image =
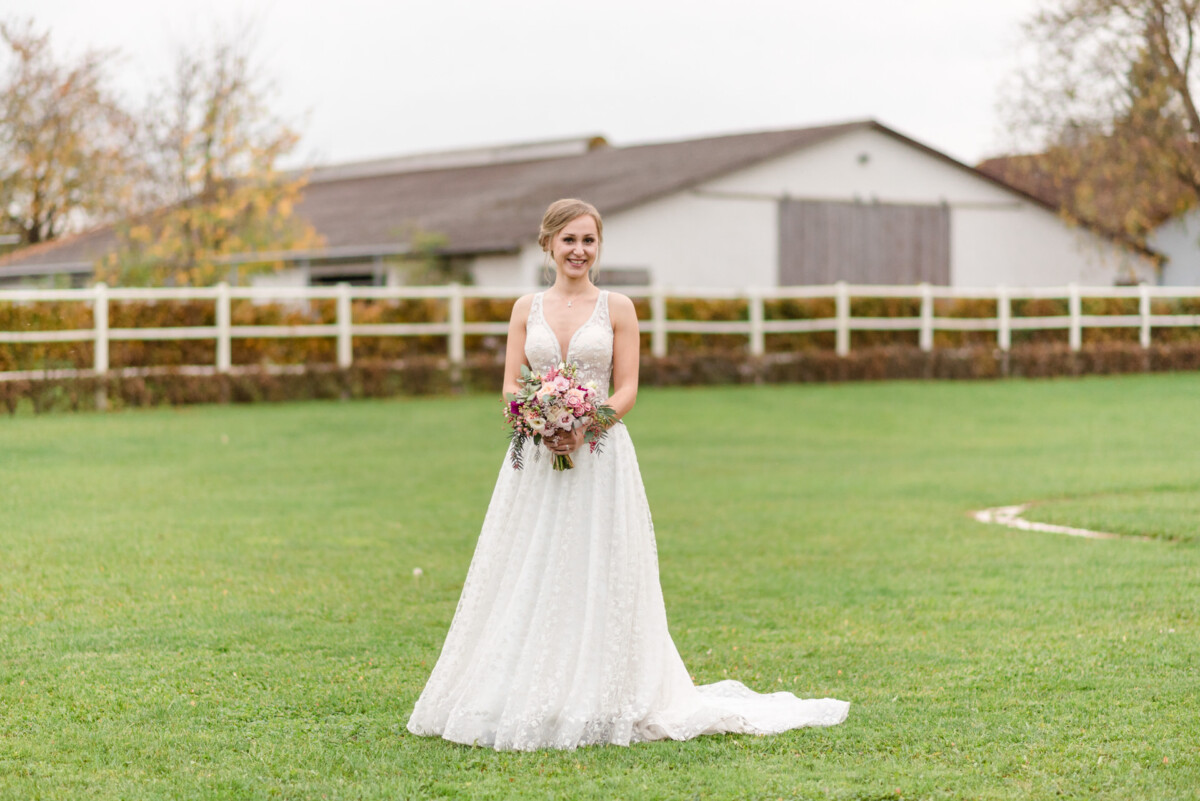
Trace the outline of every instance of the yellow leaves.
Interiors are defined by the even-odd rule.
[[[235,184],[229,184],[203,198],[197,197],[127,227],[122,233],[120,251],[104,262],[105,273],[119,272],[123,284],[137,283],[187,285],[208,285],[231,278],[232,268],[230,257],[261,251],[299,250],[320,247],[324,240],[310,225],[294,216],[303,182],[256,180],[254,176],[247,176]],[[276,259],[259,263],[245,263],[237,265],[237,277],[242,278],[251,273],[277,270],[281,266]]]
[[[131,120],[107,90],[105,71],[110,54],[89,52],[72,61],[55,60],[47,33],[38,33],[31,23],[0,23],[0,61],[8,62],[8,68],[0,78],[0,97],[4,98],[5,112],[0,117],[0,163],[5,166],[5,179],[0,188],[2,204],[17,215],[21,237],[31,243],[54,238],[64,232],[66,221],[79,215],[103,214],[112,210],[126,192],[132,172],[130,137]]]

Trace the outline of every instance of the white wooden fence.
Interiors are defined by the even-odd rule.
[[[654,356],[667,356],[669,334],[691,333],[746,335],[751,356],[764,355],[766,334],[834,332],[838,355],[848,355],[853,331],[917,331],[920,349],[932,351],[935,331],[995,331],[997,348],[1009,350],[1013,331],[1066,329],[1071,349],[1080,350],[1085,327],[1138,328],[1141,346],[1150,347],[1153,328],[1200,326],[1200,314],[1152,314],[1152,299],[1200,298],[1200,289],[1141,285],[1133,287],[953,288],[924,284],[913,286],[848,285],[841,284],[734,291],[696,288],[627,287],[620,290],[634,298],[648,298],[651,314],[642,324],[650,333]],[[94,327],[80,330],[0,331],[0,343],[94,342],[94,363],[91,371],[59,370],[49,372],[58,377],[83,373],[108,375],[110,341],[184,340],[216,340],[216,364],[191,366],[188,372],[232,372],[232,339],[240,338],[336,337],[337,366],[345,369],[353,364],[353,337],[438,335],[448,337],[448,357],[453,366],[464,362],[466,335],[504,335],[507,322],[466,322],[464,315],[464,298],[514,298],[524,290],[452,286],[406,287],[242,288],[223,284],[209,288],[110,288],[100,282],[91,288],[55,290],[0,290],[0,303],[74,301],[92,304]],[[215,305],[215,326],[113,329],[109,324],[110,301],[212,300]],[[331,324],[234,326],[231,321],[231,300],[278,301],[336,300],[336,321]],[[447,301],[448,313],[446,322],[369,324],[354,324],[350,314],[354,299],[398,300],[430,297]],[[741,299],[748,303],[747,321],[696,321],[667,319],[668,298]],[[816,319],[766,320],[764,304],[767,300],[833,298],[835,316]],[[913,317],[853,317],[850,302],[857,298],[919,298],[919,313]],[[936,317],[935,299],[995,299],[997,316],[988,318]],[[1085,298],[1138,299],[1137,315],[1083,315],[1082,303]],[[1026,299],[1066,299],[1067,315],[1013,317],[1012,302]],[[47,370],[0,372],[0,380],[47,377]],[[121,372],[145,372],[131,368]]]

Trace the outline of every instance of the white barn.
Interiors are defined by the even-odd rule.
[[[537,226],[545,206],[559,197],[576,196],[595,203],[605,216],[605,241],[600,264],[606,283],[739,288],[834,282],[904,284],[921,282],[958,287],[1096,285],[1158,281],[1158,254],[1111,235],[1067,225],[1052,206],[871,120],[834,125],[625,147],[611,146],[601,137],[382,160],[314,170],[299,210],[328,241],[322,253],[292,254],[290,270],[255,281],[286,284],[403,282],[404,274],[390,263],[416,232],[441,237],[440,255],[481,285],[529,288],[542,280],[544,259],[536,244]],[[0,281],[67,272],[82,275],[116,240],[103,230],[21,251],[0,259]]]
[[[1167,286],[1200,287],[1200,210],[1193,210],[1165,221],[1146,237],[1150,247],[1165,257],[1165,262],[1162,267],[1160,284]]]

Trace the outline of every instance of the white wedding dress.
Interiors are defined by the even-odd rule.
[[[592,455],[585,446],[574,454],[575,469],[553,472],[549,452],[528,442],[523,470],[514,469],[506,457],[490,503],[457,609],[440,656],[407,724],[410,732],[503,750],[568,749],[590,744],[618,744],[665,739],[683,740],[720,732],[767,734],[801,727],[835,725],[846,719],[849,703],[833,699],[802,700],[787,692],[756,694],[735,680],[695,687],[670,636],[660,584],[652,522],[632,442],[624,425],[619,423],[606,434],[600,452]],[[613,337],[606,292],[601,291],[592,315],[569,340],[568,359],[579,364],[579,380],[593,380],[607,391],[611,380]],[[543,317],[541,294],[534,297],[526,328],[526,356],[533,370],[542,373],[562,361],[559,341]]]

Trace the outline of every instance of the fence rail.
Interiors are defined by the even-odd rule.
[[[1112,287],[956,288],[928,285],[891,286],[838,284],[739,290],[699,288],[634,287],[619,288],[628,296],[649,300],[650,318],[642,322],[649,331],[653,356],[667,356],[669,334],[699,333],[744,335],[752,356],[763,356],[767,334],[833,332],[838,356],[848,356],[854,331],[917,331],[920,349],[931,352],[936,331],[995,331],[997,348],[1010,350],[1013,331],[1066,330],[1071,350],[1080,350],[1085,328],[1138,328],[1141,347],[1149,348],[1153,328],[1200,327],[1200,314],[1152,314],[1152,299],[1200,299],[1200,287]],[[464,361],[466,335],[504,335],[507,322],[466,322],[463,301],[468,298],[515,298],[524,290],[457,286],[421,287],[232,287],[224,283],[210,288],[111,288],[99,282],[93,288],[54,290],[0,290],[0,303],[71,301],[92,304],[94,327],[75,330],[0,331],[0,343],[93,342],[94,362],[91,370],[55,370],[55,375],[109,374],[109,344],[114,341],[213,340],[216,344],[215,365],[189,367],[224,373],[237,371],[231,360],[233,338],[335,337],[337,364],[342,369],[353,364],[353,337],[447,336],[449,363],[460,366]],[[148,328],[110,328],[108,307],[113,301],[211,300],[215,305],[215,326]],[[336,300],[336,320],[333,324],[233,326],[230,303],[236,299],[263,301]],[[446,300],[449,313],[446,322],[371,324],[352,323],[353,299],[397,300],[422,298]],[[671,298],[745,300],[749,319],[741,321],[695,321],[667,319],[667,300]],[[777,300],[833,298],[835,316],[815,319],[766,320],[765,302]],[[921,300],[916,317],[856,317],[851,314],[853,299],[904,298]],[[935,299],[995,299],[997,316],[980,318],[940,317],[935,314]],[[1013,317],[1014,300],[1066,299],[1067,315]],[[1138,314],[1083,315],[1083,299],[1137,299]],[[41,377],[45,371],[0,371],[0,380]]]

